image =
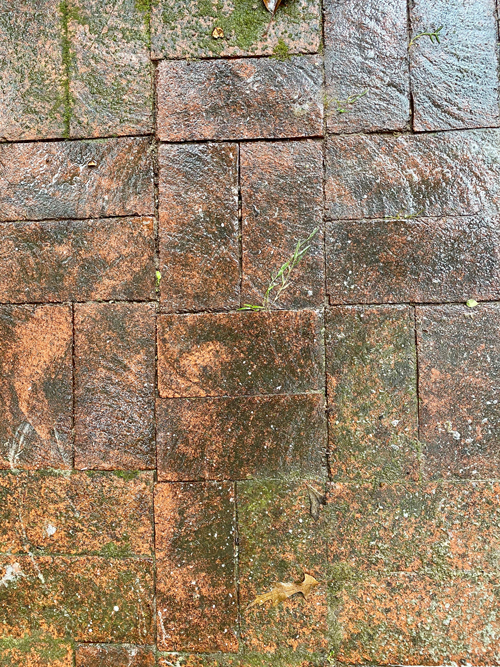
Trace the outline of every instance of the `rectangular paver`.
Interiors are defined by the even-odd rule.
[[[79,644],[76,648],[76,667],[155,667],[156,663],[154,648],[150,647],[126,645],[128,646],[117,646],[102,644]]]
[[[0,638],[0,663],[10,667],[74,667],[74,658],[73,645],[71,639],[55,639],[50,633],[38,632],[31,635],[20,638],[6,637]]]

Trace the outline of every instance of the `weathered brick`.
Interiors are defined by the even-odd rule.
[[[330,137],[327,143],[326,181],[325,189],[328,215],[333,218],[349,218],[353,219],[403,215],[441,216],[458,214],[497,213],[500,205],[500,130],[484,129],[465,132],[449,132],[432,134],[392,136],[384,135]]]
[[[153,4],[151,19],[152,41],[152,58],[188,58],[244,55],[271,55],[275,49],[285,57],[290,53],[313,53],[318,51],[320,45],[321,25],[321,6],[317,0],[298,0],[292,6],[284,3],[270,22],[271,16],[264,6],[249,0],[224,0],[215,5],[208,6],[199,0],[161,0]],[[218,40],[211,35],[216,27],[223,29],[224,37]]]
[[[161,300],[162,307],[171,311],[234,308],[239,305],[240,265],[238,206],[238,147],[234,144],[161,145],[159,151],[160,176],[159,185]]]
[[[483,216],[460,217],[349,221],[327,222],[327,289],[332,303],[436,302],[468,299],[471,295],[485,300],[500,297],[500,218]]]
[[[158,474],[160,480],[244,479],[248,477],[279,477],[286,475],[321,478],[326,448],[326,428],[323,396],[319,394],[288,396],[198,399],[175,399],[159,400],[157,408],[157,446]]]
[[[500,467],[500,451],[498,447],[498,429],[500,425],[500,406],[498,400],[498,385],[500,378],[499,334],[500,330],[500,308],[498,304],[485,304],[473,309],[458,305],[417,308],[418,326],[419,385],[420,409],[420,435],[425,445],[424,456],[426,474],[430,477],[498,478]]]
[[[67,639],[55,639],[49,633],[39,632],[19,638],[7,637],[0,638],[0,667],[73,667],[73,649],[71,641]]]
[[[405,0],[392,0],[381,3],[376,0],[355,0],[348,2],[325,2],[325,64],[327,103],[326,117],[328,129],[333,132],[350,132],[384,130],[401,130],[407,128],[410,120],[407,5]]]
[[[411,23],[413,36],[442,27],[439,44],[426,37],[419,38],[410,48],[412,94],[414,106],[414,129],[418,131],[483,127],[498,125],[500,120],[498,70],[497,36],[495,0],[481,0],[471,3],[460,0],[415,0],[411,6]]]
[[[241,149],[241,177],[243,270],[242,303],[261,304],[272,277],[293,254],[298,242],[307,240],[317,229],[315,236],[306,244],[310,249],[292,273],[290,285],[273,304],[279,308],[297,308],[324,304],[324,296],[322,212],[323,183],[323,159],[321,143],[312,141],[242,144]],[[270,296],[277,294],[275,289]]]
[[[15,303],[71,300],[76,301],[108,299],[153,299],[155,291],[154,242],[153,218],[118,218],[104,220],[9,223],[2,225],[2,234],[0,238],[0,301]]]
[[[127,646],[120,646],[97,644],[79,644],[76,649],[76,667],[155,667],[156,663],[154,649],[150,647],[126,645]]]
[[[321,96],[322,77],[320,59],[316,56],[304,56],[282,61],[274,59],[248,59],[191,61],[162,61],[158,67],[158,136],[160,140],[171,141],[225,139],[283,138],[321,135],[323,111]]]
[[[237,611],[235,576],[234,517],[235,513],[233,484],[227,483],[167,484],[157,484],[155,500],[157,582],[158,648],[162,650],[215,651],[231,652],[237,649],[236,629]]]
[[[417,478],[419,470],[417,432],[416,364],[413,311],[407,306],[364,307],[332,307],[327,316],[327,380],[329,411],[329,447],[331,471],[334,480],[391,480]]]
[[[0,468],[70,468],[72,463],[72,320],[70,306],[0,306]]]
[[[123,304],[90,303],[75,306],[75,468],[127,469],[146,469],[155,467],[154,427],[155,315],[153,304]]]
[[[298,311],[245,312],[231,314],[161,315],[158,319],[158,372],[159,392],[162,397],[182,397],[301,393],[323,390],[323,349],[321,329],[322,319],[319,313],[308,310]]]
[[[240,654],[178,654],[167,653],[166,655],[158,654],[158,667],[171,667],[173,658],[177,661],[180,667],[325,667],[325,661],[324,655],[315,655],[311,659],[296,655],[293,649],[289,651],[282,651],[279,657],[273,654],[260,654],[252,652],[247,652]]]
[[[77,219],[97,217],[153,214],[153,169],[149,138],[123,138],[94,141],[25,143],[0,145],[0,221],[58,219]]]

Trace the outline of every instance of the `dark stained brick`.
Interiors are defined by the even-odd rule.
[[[500,378],[500,306],[496,304],[485,304],[473,309],[458,305],[417,308],[418,329],[419,383],[420,409],[420,434],[425,446],[424,451],[425,471],[428,477],[498,478],[500,469],[500,451],[498,445],[498,430],[500,426],[500,408],[498,393]]]
[[[106,304],[91,303],[75,306],[75,468],[127,469],[146,469],[155,467],[154,427],[155,315],[153,304]]]
[[[171,399],[159,401],[157,408],[157,426],[158,474],[160,480],[243,479],[249,477],[279,477],[288,475],[321,478],[326,448],[326,428],[323,396],[319,394],[288,396],[198,399]]]
[[[5,667],[74,667],[72,642],[68,639],[57,639],[45,632],[39,632],[19,638],[7,637],[0,638],[0,666]]]
[[[272,277],[293,254],[298,242],[304,241],[317,229],[316,235],[305,245],[310,245],[310,249],[291,275],[291,284],[273,304],[279,308],[297,308],[324,304],[322,209],[323,185],[323,159],[321,143],[312,141],[242,144],[241,149],[241,176],[243,267],[242,303],[261,304]]]
[[[301,393],[322,390],[323,347],[321,330],[322,316],[314,310],[297,311],[245,312],[231,314],[161,315],[158,319],[158,372],[159,392],[162,397],[182,397]]]
[[[342,221],[327,223],[327,289],[332,303],[436,302],[466,300],[471,296],[483,299],[500,298],[500,218],[483,216],[458,217],[363,221]]]
[[[0,306],[0,468],[70,468],[72,464],[72,322],[70,306]]]
[[[417,408],[416,387],[417,386],[413,310],[405,306],[365,307],[332,307],[327,316],[327,382],[329,410],[329,447],[331,471],[334,480],[398,480],[418,477]]]
[[[387,0],[383,2],[376,0],[355,0],[347,2],[325,2],[325,58],[327,105],[326,113],[328,130],[334,132],[349,132],[383,130],[399,130],[407,128],[410,118],[409,85],[407,5],[405,0]]]
[[[161,145],[159,151],[160,174],[159,181],[161,301],[162,307],[171,311],[234,308],[239,306],[240,264],[238,206],[238,149],[236,144],[205,144],[180,146]]]
[[[495,0],[478,0],[472,3],[461,0],[414,0],[411,6],[411,23],[413,36],[425,31],[433,31],[440,27],[440,43],[432,43],[428,37],[419,38],[410,48],[412,93],[414,105],[414,129],[420,131],[498,126],[500,120],[499,107],[498,59]]]
[[[79,644],[76,649],[76,667],[155,667],[156,663],[154,649],[150,647],[126,645],[127,646],[119,646],[99,644]]]
[[[204,61],[162,61],[158,67],[158,136],[160,140],[171,141],[225,139],[283,138],[321,135],[323,114],[321,95],[322,76],[319,57],[315,56],[304,56],[282,61],[275,59],[243,59]]]
[[[150,139],[146,137],[73,142],[45,142],[0,145],[0,220],[9,221],[23,220],[66,219],[153,214],[153,172]]]
[[[155,497],[158,646],[159,650],[216,651],[231,652],[237,650],[238,645],[236,637],[237,607],[235,577],[234,517],[235,513],[233,484],[223,483],[171,484],[158,484]]]
[[[10,223],[3,224],[0,240],[0,301],[16,303],[72,300],[76,301],[108,299],[153,299],[155,294],[154,239],[153,218],[119,218],[105,220]]]
[[[326,188],[327,214],[332,218],[349,218],[353,219],[403,215],[423,215],[438,216],[460,214],[497,213],[500,206],[500,130],[484,129],[465,132],[449,132],[423,135],[381,136],[367,136],[355,135],[329,138],[327,145]]]

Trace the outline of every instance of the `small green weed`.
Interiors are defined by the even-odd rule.
[[[440,27],[433,31],[426,31],[419,33],[412,38],[409,43],[409,48],[416,43],[416,41],[425,36],[429,37],[430,41],[433,43],[440,43],[440,32],[444,26],[440,26]]]
[[[399,211],[397,215],[395,216],[384,216],[385,221],[386,220],[393,221],[399,221],[412,219],[420,217],[424,210],[425,209],[421,209],[415,213],[411,214],[404,214],[403,211]]]
[[[340,114],[343,113],[348,113],[352,107],[357,101],[368,93],[368,89],[365,89],[364,91],[358,94],[353,95],[349,96],[344,100],[335,100],[336,106],[337,104],[336,112]]]
[[[285,61],[291,59],[289,47],[282,39],[279,39],[277,44],[273,49],[273,57],[281,61]]]

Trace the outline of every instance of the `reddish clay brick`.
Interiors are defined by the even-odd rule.
[[[323,348],[321,330],[322,318],[316,311],[298,311],[244,312],[230,314],[163,315],[158,317],[158,374],[159,392],[162,397],[182,397],[301,393],[322,390]]]
[[[356,135],[329,138],[327,145],[326,183],[325,187],[328,215],[333,218],[353,218],[413,215],[439,216],[456,214],[497,213],[500,205],[500,130],[484,129],[465,132],[450,132],[422,135],[382,136],[372,135],[368,136]]]
[[[156,488],[155,505],[157,577],[158,648],[162,650],[215,651],[231,652],[237,650],[236,628],[237,612],[235,577],[234,517],[235,513],[233,484],[228,483],[160,484]]]
[[[327,102],[326,116],[328,129],[333,132],[350,132],[384,130],[401,130],[407,128],[410,121],[407,6],[406,0],[393,0],[381,2],[377,0],[354,0],[350,2],[327,2],[325,8],[325,59]]]
[[[127,469],[146,469],[155,467],[154,426],[155,329],[153,304],[108,304],[91,303],[75,306],[75,468]]]
[[[321,478],[326,448],[326,428],[323,396],[318,394],[288,396],[200,399],[177,399],[159,400],[157,407],[157,426],[158,474],[160,480],[241,479],[256,476],[278,477],[285,475]]]
[[[498,125],[500,120],[499,101],[497,36],[495,0],[481,0],[471,3],[460,0],[415,0],[411,6],[411,20],[413,36],[426,31],[432,31],[441,27],[439,45],[423,36],[410,47],[412,92],[414,107],[414,130],[421,131],[445,129],[473,128]]]
[[[165,141],[228,139],[284,138],[322,135],[322,123],[323,111],[321,97],[322,74],[319,56],[304,56],[282,61],[275,59],[245,59],[202,61],[162,61],[158,67],[158,138]]]
[[[155,667],[156,663],[154,649],[150,647],[128,645],[124,646],[103,645],[89,644],[79,644],[76,649],[76,667]]]
[[[327,379],[329,411],[329,446],[331,471],[334,480],[398,480],[418,477],[416,367],[413,310],[405,306],[388,306],[384,307],[344,307],[332,308],[327,317]]]
[[[496,217],[461,217],[425,218],[408,220],[340,221],[327,224],[327,288],[332,303],[437,302],[445,300],[467,300],[471,295],[484,299],[500,297],[500,219]]]
[[[152,218],[119,218],[105,220],[8,223],[2,225],[2,235],[0,239],[0,300],[7,302],[28,302],[103,299],[154,299],[154,231]]]
[[[261,304],[272,277],[293,254],[298,241],[304,241],[317,229],[316,235],[307,243],[311,248],[291,275],[291,284],[273,304],[279,308],[297,308],[324,304],[324,295],[322,213],[323,201],[323,160],[321,143],[312,141],[242,144],[241,149],[241,173],[243,269],[242,303]]]
[[[70,306],[0,306],[0,468],[70,468],[72,464],[72,322]]]
[[[40,632],[17,639],[10,637],[0,638],[0,665],[7,667],[74,667],[72,642],[67,639],[57,639],[46,633]]]
[[[498,402],[498,384],[500,377],[499,335],[500,331],[500,308],[498,304],[485,304],[473,309],[458,305],[452,306],[423,307],[417,309],[418,325],[420,420],[421,438],[425,444],[424,457],[426,474],[430,477],[498,478],[500,469],[500,452],[498,446],[498,429],[500,425],[500,406]]]
[[[167,653],[166,655],[158,654],[158,667],[171,667],[173,659],[179,660],[182,667],[324,667],[325,663],[324,659],[324,655],[316,655],[311,659],[304,658],[303,656],[297,656],[293,650],[289,651],[281,651],[279,658],[274,654],[270,655],[247,652],[240,654],[177,654]]]
[[[159,149],[160,176],[159,185],[161,300],[162,307],[171,311],[233,308],[239,306],[240,265],[238,206],[238,147],[234,144],[161,145]]]
[[[7,221],[57,219],[79,219],[97,217],[153,214],[153,171],[150,138],[133,138],[109,139],[97,141],[28,143],[0,145],[0,220]]]

